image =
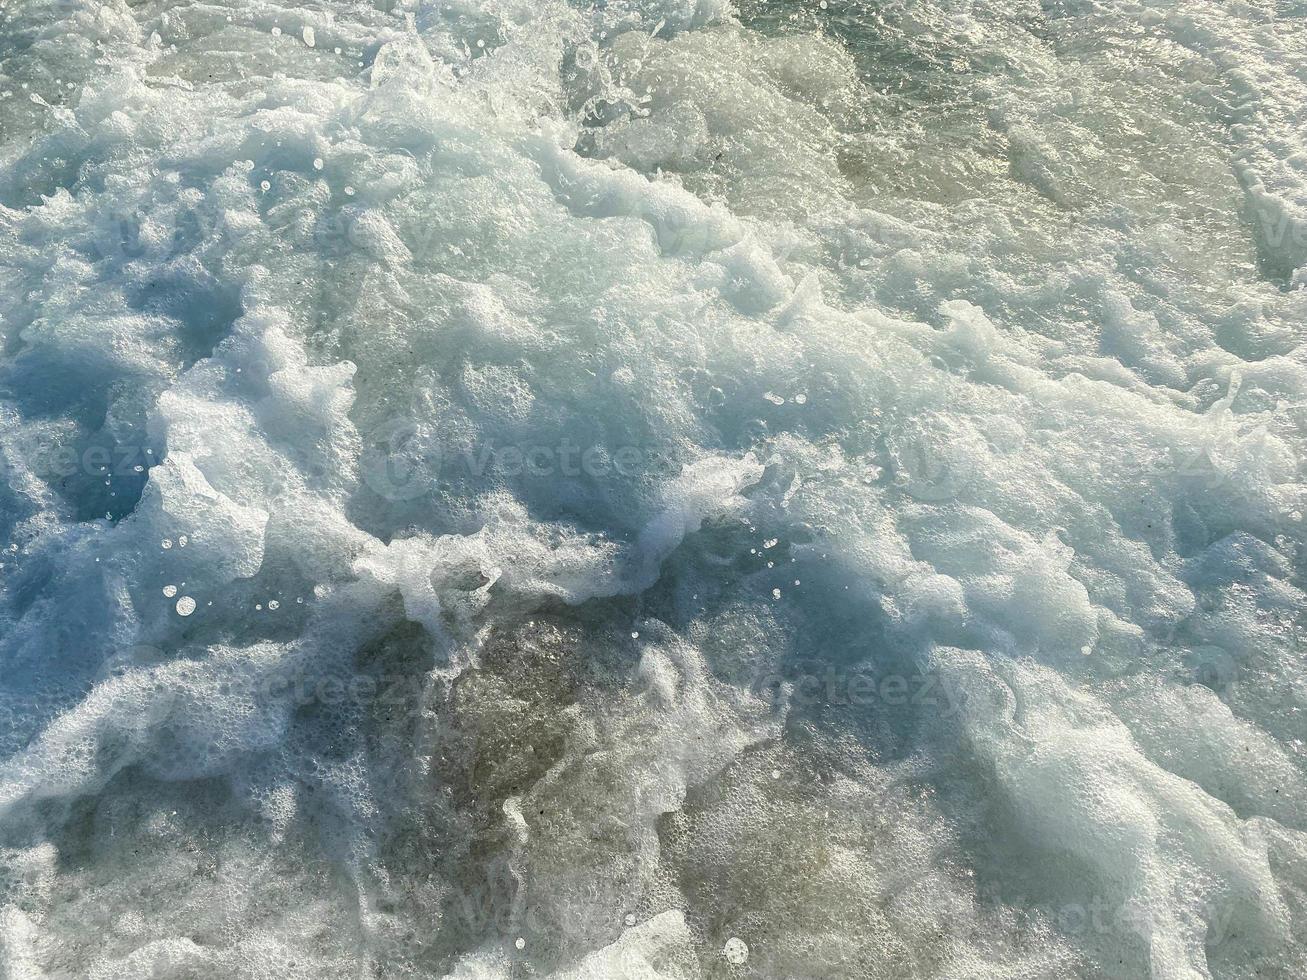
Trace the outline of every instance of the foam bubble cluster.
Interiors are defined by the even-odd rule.
[[[321,0],[25,0],[0,7],[0,977],[22,978],[548,977],[554,980],[933,977],[1296,978],[1307,974],[1307,480],[1306,30],[1287,5],[726,0]]]

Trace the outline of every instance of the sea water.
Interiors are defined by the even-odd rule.
[[[0,31],[0,978],[794,978],[1299,978],[1307,973],[1307,724],[1304,441],[1307,417],[1307,8],[1290,0],[876,0],[608,0],[2,0]]]

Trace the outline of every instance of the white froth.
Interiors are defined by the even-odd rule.
[[[0,7],[0,954],[14,978],[400,977],[704,980],[726,976],[1244,978],[1307,976],[1307,682],[1303,681],[1307,323],[1307,28],[1287,5],[951,2],[859,4],[650,0],[421,3],[34,0]]]

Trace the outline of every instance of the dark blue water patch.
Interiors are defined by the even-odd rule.
[[[188,367],[196,361],[209,355],[243,313],[238,287],[218,280],[195,259],[183,259],[160,269],[128,288],[128,301],[133,309],[169,318],[178,325],[177,336],[180,340],[183,367]]]
[[[56,478],[54,485],[58,493],[75,508],[76,519],[83,521],[102,519],[115,523],[134,511],[149,477],[149,469],[161,460],[161,453],[139,441],[120,444],[101,431],[81,445],[74,472]]]

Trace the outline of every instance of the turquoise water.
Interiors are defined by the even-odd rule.
[[[0,978],[430,977],[475,978],[1297,978],[1307,971],[1307,774],[1303,618],[1307,21],[1293,4],[690,2],[8,2],[0,12]]]

